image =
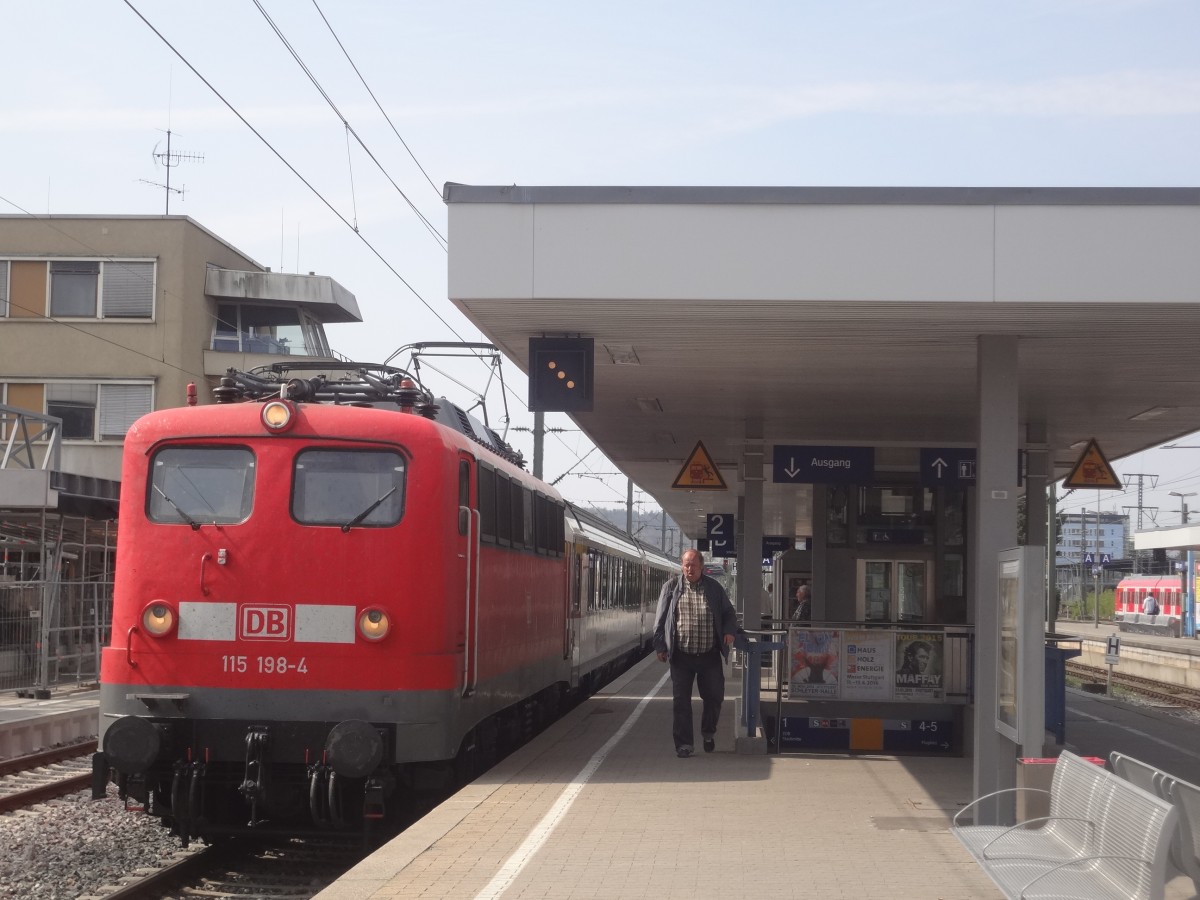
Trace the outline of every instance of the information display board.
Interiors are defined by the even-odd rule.
[[[1044,621],[1042,607],[1045,549],[1039,546],[1025,546],[1002,551],[998,555],[996,651],[996,731],[1022,746],[1026,756],[1039,755],[1044,733],[1045,681]]]

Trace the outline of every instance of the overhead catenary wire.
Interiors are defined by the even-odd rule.
[[[464,340],[454,327],[419,293],[363,234],[355,228],[338,209],[275,148],[209,80],[205,78],[179,50],[128,0],[123,1],[143,22],[259,140],[282,163],[345,225],[356,235],[359,239],[412,294],[428,310],[459,340]]]
[[[323,98],[346,128],[348,136],[353,136],[355,140],[423,224],[443,249],[448,251],[448,241],[416,206],[400,187],[358,134],[310,69],[262,5],[260,0],[253,0],[254,4],[282,43]]]
[[[144,24],[267,149],[340,221],[346,226],[408,291],[458,340],[466,342],[459,333],[392,264],[371,241],[357,229],[216,87],[191,62],[130,0],[124,0],[125,4]],[[96,335],[48,316],[44,316],[47,320],[89,335],[119,348],[191,375],[197,374],[157,358]],[[567,451],[577,456],[577,462],[557,480],[563,478],[597,449],[594,445],[582,458],[558,435],[553,435]],[[528,411],[528,405],[510,385],[506,389]],[[4,200],[26,215],[32,215],[13,201]]]
[[[440,198],[442,194],[419,161],[407,143],[401,135],[363,76],[325,15],[316,0],[313,0],[313,4],[333,37],[365,89],[372,99],[397,138],[404,147],[414,163]]]

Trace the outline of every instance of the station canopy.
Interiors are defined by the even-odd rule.
[[[764,478],[764,534],[811,535],[812,487],[773,482],[773,446],[873,446],[877,477],[912,478],[917,447],[972,448],[978,439],[977,342],[981,335],[1012,335],[1019,341],[1019,431],[1024,449],[1048,452],[1054,479],[1064,477],[1092,438],[1111,461],[1200,430],[1200,372],[1193,349],[1200,345],[1200,188],[1030,188],[537,187],[448,185],[450,300],[527,374],[529,338],[583,336],[595,340],[594,408],[570,414],[584,433],[643,490],[649,492],[691,537],[703,536],[706,514],[734,512],[747,478]],[[701,440],[722,472],[728,491],[689,491],[671,488],[684,461]]]

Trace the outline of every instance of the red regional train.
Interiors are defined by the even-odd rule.
[[[1114,615],[1121,631],[1163,634],[1179,637],[1181,633],[1184,596],[1181,578],[1177,575],[1164,576],[1136,575],[1123,578],[1116,587],[1114,593]],[[1146,596],[1153,596],[1159,611],[1155,614],[1142,613]]]
[[[548,721],[565,702],[589,692],[648,650],[657,593],[676,563],[600,519],[565,502],[553,488],[523,471],[520,458],[485,424],[444,399],[437,400],[402,368],[355,366],[340,379],[291,377],[295,367],[228,373],[214,391],[218,403],[158,411],[137,420],[125,440],[111,641],[101,656],[101,748],[94,761],[97,790],[113,777],[126,801],[141,805],[187,842],[246,832],[293,833],[323,829],[366,830],[393,818],[424,790],[443,789],[477,774]]]

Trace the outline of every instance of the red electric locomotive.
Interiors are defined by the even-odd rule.
[[[392,815],[420,790],[475,774],[536,729],[573,692],[585,691],[646,650],[657,593],[673,562],[597,518],[566,504],[553,488],[529,475],[495,432],[448,401],[435,399],[403,369],[354,365],[345,378],[289,378],[285,367],[248,375],[231,371],[216,390],[218,404],[157,411],[135,422],[125,441],[111,644],[102,652],[99,775],[113,772],[124,795],[140,802],[186,841],[254,830],[291,833],[318,828],[360,829]]]

